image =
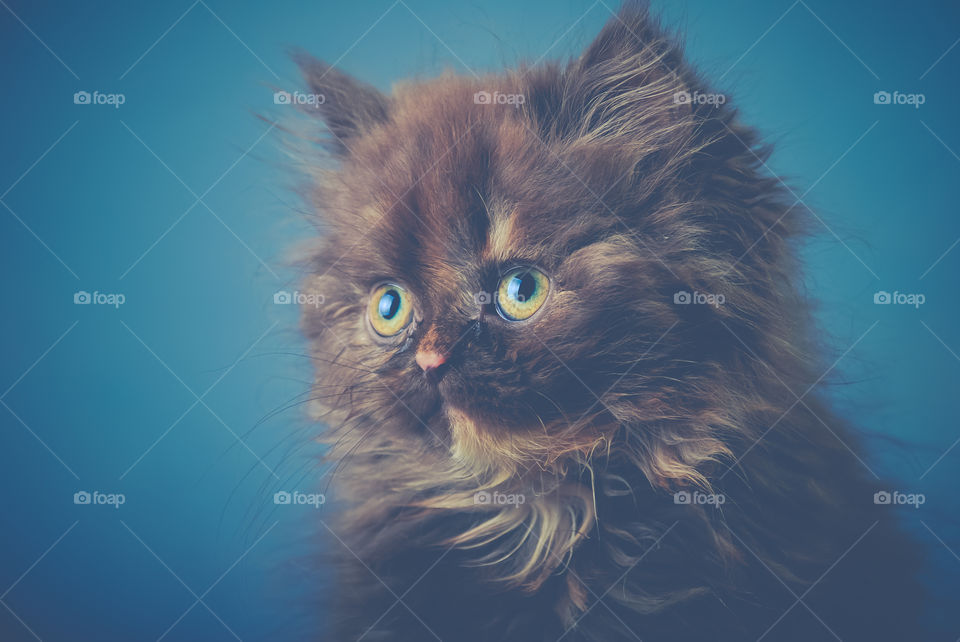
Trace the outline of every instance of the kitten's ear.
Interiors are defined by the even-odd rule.
[[[316,109],[332,135],[329,145],[336,154],[345,155],[349,153],[351,141],[368,129],[388,119],[390,102],[388,97],[369,84],[364,83],[301,51],[295,51],[292,55],[312,93],[323,96]]]
[[[599,65],[607,65],[611,71],[629,62],[640,62],[643,67],[655,57],[667,54],[671,48],[670,43],[664,36],[663,31],[652,16],[646,2],[625,2],[617,13],[610,18],[591,44],[585,49],[578,62],[581,69],[586,69]]]
[[[682,123],[678,117],[691,112],[691,106],[682,104],[682,96],[696,79],[684,61],[680,45],[651,16],[645,2],[626,2],[608,22],[589,46],[563,70],[561,83],[552,91],[559,92],[560,105],[546,108],[554,114],[541,114],[541,123],[547,125],[552,120],[561,124],[550,126],[555,134],[596,139],[616,137],[624,141],[633,135],[650,143],[650,134],[658,131],[666,135],[687,123]],[[557,105],[556,98],[549,97],[540,104]],[[536,109],[537,95],[532,101]],[[544,87],[534,87],[534,93]]]

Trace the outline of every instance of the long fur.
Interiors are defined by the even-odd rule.
[[[794,256],[810,216],[763,167],[768,151],[730,105],[678,103],[676,94],[711,91],[685,62],[678,46],[639,5],[626,5],[578,59],[473,79],[454,75],[397,86],[389,97],[302,53],[297,56],[310,90],[326,97],[318,111],[328,126],[325,148],[339,163],[311,169],[309,197],[320,231],[303,290],[324,296],[324,305],[304,309],[303,326],[317,362],[316,407],[343,510],[331,527],[337,573],[333,639],[340,640],[683,640],[899,640],[914,639],[920,592],[914,577],[918,554],[873,493],[881,486],[856,459],[856,436],[829,407],[821,390],[824,372]],[[535,265],[551,278],[550,298],[531,320],[509,325],[476,302],[504,271],[517,264]],[[385,279],[403,283],[416,298],[416,320],[396,342],[377,341],[363,321],[371,286]],[[423,347],[449,353],[449,368],[439,386],[426,380],[413,357]],[[723,305],[677,305],[675,292],[723,294]],[[675,503],[679,491],[722,494],[722,506]],[[523,104],[476,104],[474,94],[481,91],[524,96]],[[524,496],[516,506],[475,503],[481,491]]]

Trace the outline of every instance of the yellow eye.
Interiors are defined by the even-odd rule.
[[[518,321],[528,319],[544,304],[549,288],[549,279],[541,272],[532,268],[519,268],[511,271],[500,281],[497,294],[497,309],[500,315],[507,320]]]
[[[397,335],[408,325],[412,317],[413,310],[410,298],[405,289],[395,284],[384,284],[375,288],[371,295],[368,305],[368,317],[375,332],[380,336],[389,337]]]

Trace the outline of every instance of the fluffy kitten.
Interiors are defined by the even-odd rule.
[[[343,509],[331,526],[330,552],[338,559],[332,639],[401,641],[712,640],[914,640],[919,598],[913,546],[892,523],[889,507],[874,505],[875,484],[853,455],[857,438],[826,405],[818,385],[827,367],[816,359],[805,303],[798,293],[794,247],[809,217],[763,169],[764,147],[729,105],[681,99],[711,91],[684,61],[677,44],[638,6],[628,5],[611,21],[578,59],[477,78],[452,75],[398,86],[389,96],[303,54],[298,59],[310,89],[326,98],[317,111],[327,126],[326,147],[339,162],[335,170],[316,169],[309,191],[322,230],[303,290],[324,297],[325,305],[304,309],[303,325],[317,363],[316,396]]]

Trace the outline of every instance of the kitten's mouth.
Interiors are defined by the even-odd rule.
[[[466,380],[456,373],[450,371],[436,386],[438,407],[447,419],[452,431],[457,426],[477,432],[501,434],[517,432],[521,426],[528,425],[532,418],[523,405],[501,391],[489,389],[480,384]]]
[[[485,407],[466,391],[451,386],[447,389],[439,391],[438,404],[440,412],[446,417],[452,433],[459,429],[478,431],[496,431],[501,424],[493,415],[493,408]]]
[[[438,413],[445,418],[451,433],[455,435],[458,431],[467,430],[475,431],[482,429],[479,419],[481,414],[474,405],[457,396],[442,394],[438,395],[436,408]]]
[[[506,390],[467,378],[454,367],[445,371],[441,379],[431,384],[434,402],[433,412],[444,422],[450,439],[449,446],[451,454],[458,460],[472,468],[489,470],[502,469],[523,458],[528,430],[532,426],[542,426],[519,399],[512,397]]]

